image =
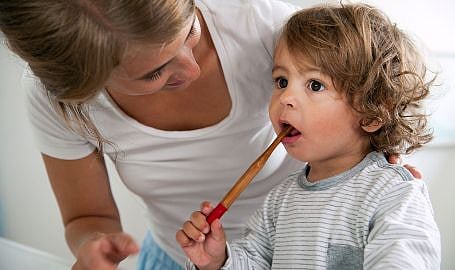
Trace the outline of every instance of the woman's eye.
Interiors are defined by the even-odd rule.
[[[151,81],[158,80],[160,78],[161,74],[161,70],[159,70],[153,73],[154,74],[148,75],[148,76],[144,78],[147,81]]]
[[[275,80],[276,82],[276,84],[279,89],[286,88],[288,84],[288,80],[281,77],[280,77]]]
[[[194,23],[191,28],[188,36],[191,37],[195,36],[197,32],[197,30],[195,26],[194,27]]]
[[[317,92],[324,90],[325,88],[324,84],[323,84],[320,82],[316,80],[311,80],[309,86],[310,90]]]

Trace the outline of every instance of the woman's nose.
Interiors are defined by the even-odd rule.
[[[176,74],[179,78],[179,79],[187,81],[192,81],[196,79],[200,76],[200,68],[195,59],[192,50],[189,49],[181,54],[177,63],[178,67],[179,65],[178,72],[176,72]]]

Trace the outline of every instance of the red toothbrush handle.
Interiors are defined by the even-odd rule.
[[[223,205],[220,202],[212,211],[207,217],[206,219],[209,224],[211,224],[215,219],[220,218],[221,218],[223,214],[227,211],[227,208]]]

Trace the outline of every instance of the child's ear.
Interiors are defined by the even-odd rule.
[[[378,130],[383,126],[382,122],[377,119],[376,119],[367,124],[363,123],[361,126],[361,127],[365,132],[370,133],[376,132]],[[365,122],[364,120],[363,122]]]

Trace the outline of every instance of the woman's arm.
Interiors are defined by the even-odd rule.
[[[86,157],[75,160],[66,160],[54,158],[44,154],[42,155],[51,185],[59,206],[65,229],[66,240],[72,252],[77,257],[76,269],[95,267],[92,263],[96,264],[97,269],[108,269],[107,266],[116,264],[129,255],[137,252],[138,248],[130,236],[123,234],[118,209],[113,198],[103,157],[95,151]]]

